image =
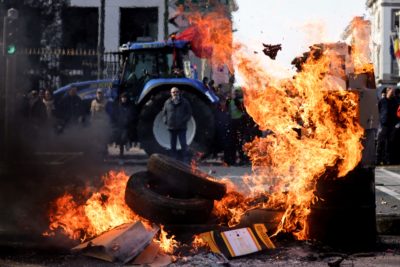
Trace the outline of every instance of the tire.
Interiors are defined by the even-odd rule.
[[[171,188],[174,188],[176,194],[181,197],[185,197],[198,196],[209,199],[221,199],[226,193],[226,184],[211,180],[209,175],[199,170],[193,172],[190,166],[182,162],[161,154],[154,154],[149,157],[147,167],[148,171],[152,173],[159,181],[164,183]]]
[[[139,215],[153,222],[164,224],[196,224],[206,222],[213,208],[213,201],[211,200],[195,198],[185,199],[180,199],[169,196],[167,192],[174,191],[157,182],[151,174],[147,172],[139,172],[132,175],[128,181],[125,193],[125,202],[131,209]]]
[[[138,126],[137,128],[139,141],[142,147],[148,155],[155,153],[167,154],[168,149],[170,149],[169,133],[165,125],[162,120],[161,111],[165,102],[170,95],[166,92],[160,92],[150,98],[142,107],[139,117]],[[206,153],[210,151],[215,132],[215,121],[213,108],[193,93],[187,93],[183,96],[190,102],[192,109],[192,117],[188,124],[187,138],[187,142],[190,150],[197,152]],[[180,149],[179,141],[178,143],[178,149]]]

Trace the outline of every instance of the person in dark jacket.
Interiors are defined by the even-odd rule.
[[[133,108],[131,103],[128,100],[128,96],[126,93],[122,93],[119,98],[118,104],[117,104],[112,113],[112,119],[114,127],[114,139],[116,144],[119,148],[119,156],[122,158],[124,155],[124,148],[127,152],[131,147],[131,141],[129,135],[130,126],[135,118],[136,115]]]
[[[377,160],[378,164],[391,164],[393,151],[393,143],[394,131],[397,120],[396,115],[397,107],[397,103],[394,97],[394,90],[392,87],[388,87],[384,93],[383,97],[378,103],[379,114],[380,124],[380,130],[378,134],[377,147]]]
[[[77,94],[77,88],[73,86],[69,89],[68,94],[63,97],[60,102],[59,107],[59,115],[62,122],[62,127],[64,127],[69,124],[69,125],[74,124],[81,123],[83,122],[84,112],[84,108],[83,103],[81,99]]]
[[[171,153],[173,157],[179,159],[176,149],[177,139],[179,139],[183,160],[184,161],[188,161],[187,148],[186,134],[187,128],[187,124],[190,119],[192,115],[192,111],[190,103],[185,98],[181,96],[179,89],[177,87],[173,87],[170,92],[171,96],[165,103],[162,112],[164,122],[167,126],[170,133],[170,137]]]
[[[45,123],[47,118],[46,113],[46,107],[39,97],[38,92],[37,90],[32,90],[26,99],[25,106],[25,115],[27,119],[28,127],[31,134],[32,135],[36,135],[39,133],[39,129],[43,127]]]

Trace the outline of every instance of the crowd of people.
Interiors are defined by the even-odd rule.
[[[216,135],[215,142],[212,153],[213,157],[218,157],[218,152],[223,151],[222,161],[228,166],[243,165],[250,164],[249,159],[243,149],[243,145],[251,140],[256,136],[261,136],[261,132],[253,120],[246,111],[243,101],[243,92],[238,88],[231,90],[224,91],[221,83],[216,86],[214,80],[210,80],[205,76],[202,83],[210,90],[214,92],[218,96],[220,100],[216,107],[215,114],[216,128]]]
[[[125,93],[121,94],[116,102],[110,101],[105,97],[102,89],[97,89],[95,98],[91,101],[89,109],[82,99],[78,96],[76,87],[71,87],[65,95],[55,101],[51,90],[32,90],[22,99],[22,115],[26,120],[30,135],[36,136],[43,133],[47,133],[51,132],[57,135],[64,133],[75,127],[91,128],[98,131],[91,137],[93,142],[97,143],[98,147],[97,151],[104,155],[108,153],[108,144],[113,143],[119,148],[119,154],[122,158],[125,151],[130,149],[132,145],[130,133],[130,127],[136,116],[134,105],[128,104],[128,97]],[[110,133],[108,134],[98,134],[100,133]]]
[[[132,140],[136,140],[133,128],[138,119],[138,115],[134,105],[129,102],[128,96],[124,93],[120,95],[117,101],[111,102],[104,96],[104,92],[100,88],[96,92],[96,97],[91,101],[89,112],[83,101],[78,95],[76,87],[71,87],[68,93],[55,102],[53,95],[51,90],[33,90],[24,98],[22,106],[22,114],[28,121],[26,126],[30,136],[35,136],[43,129],[52,128],[58,135],[70,127],[78,125],[92,126],[98,129],[111,129],[109,138],[98,140],[101,153],[108,154],[107,145],[113,142],[119,149],[119,154],[122,158],[125,152],[132,147]],[[211,153],[205,156],[217,157],[223,153],[220,159],[227,165],[242,165],[250,162],[243,149],[243,145],[261,133],[252,119],[246,112],[243,103],[243,95],[239,89],[224,92],[221,85],[215,86],[214,81],[204,77],[203,82],[206,88],[214,92],[221,99],[215,107],[215,127],[216,131]],[[377,165],[400,164],[400,89],[388,87],[382,91],[378,104],[380,126],[377,133],[376,159]],[[183,152],[181,160],[188,161],[188,154],[185,136],[186,132],[186,125],[192,113],[190,103],[181,94],[178,87],[172,87],[171,92],[171,98],[166,101],[163,109],[164,121],[170,133],[171,155],[178,158],[176,145],[178,138]],[[174,120],[176,115],[179,120]]]
[[[51,90],[32,90],[24,97],[22,105],[22,114],[27,120],[27,126],[31,135],[38,135],[45,131],[51,131],[57,135],[69,134],[68,130],[78,127],[90,127],[101,130],[96,132],[91,139],[99,145],[98,152],[105,155],[109,152],[107,146],[113,142],[119,149],[119,154],[122,158],[125,152],[135,145],[132,141],[138,139],[133,135],[137,132],[133,129],[138,120],[138,115],[134,105],[130,102],[126,93],[122,93],[116,101],[111,101],[106,98],[102,89],[96,90],[96,97],[91,102],[89,106],[78,96],[76,87],[71,87],[66,94],[60,97],[55,101]],[[243,151],[243,144],[251,140],[255,133],[255,124],[245,111],[242,92],[237,89],[230,92],[224,92],[221,85],[215,86],[214,81],[204,78],[203,82],[208,90],[214,91],[221,101],[215,106],[215,124],[216,134],[210,155],[218,157],[228,165],[238,165],[247,164],[249,160]],[[164,120],[170,133],[171,149],[171,155],[181,160],[188,162],[190,157],[185,137],[187,123],[192,113],[190,102],[182,96],[179,88],[173,87],[171,91],[171,98],[166,101],[163,110]],[[104,134],[100,136],[96,133],[110,131],[109,137],[104,138]],[[181,152],[177,151],[177,139],[181,146]],[[174,122],[175,115],[179,120]],[[173,117],[170,112],[174,112]]]
[[[378,104],[380,128],[379,126],[377,137],[377,150],[376,157],[378,165],[382,165],[399,164],[400,162],[400,89],[396,89],[393,87],[388,87],[383,89]]]

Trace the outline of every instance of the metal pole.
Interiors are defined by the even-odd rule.
[[[169,9],[168,0],[165,0],[164,4],[165,8],[164,17],[164,40],[168,40],[169,33],[168,26],[169,13]]]
[[[7,40],[6,42],[7,32],[6,34],[7,29],[6,25],[7,21],[7,17],[5,15],[3,18],[3,31],[2,35],[3,33],[2,42],[2,53],[4,57],[6,53],[6,44]]]
[[[12,124],[14,120],[15,113],[15,109],[16,85],[16,55],[12,55],[10,56],[6,56],[6,66],[5,89],[4,112],[4,131],[5,159],[7,160],[10,150],[11,134]]]
[[[98,79],[102,79],[103,65],[104,43],[104,29],[105,9],[105,0],[101,0],[100,3],[98,21],[98,36],[97,57],[97,77]]]

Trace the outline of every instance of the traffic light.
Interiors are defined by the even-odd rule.
[[[4,17],[4,41],[3,39],[4,44],[3,53],[6,55],[12,55],[16,53],[18,48],[19,40],[19,25],[18,14],[17,10],[16,10],[12,8],[8,10],[7,14],[8,15]]]

